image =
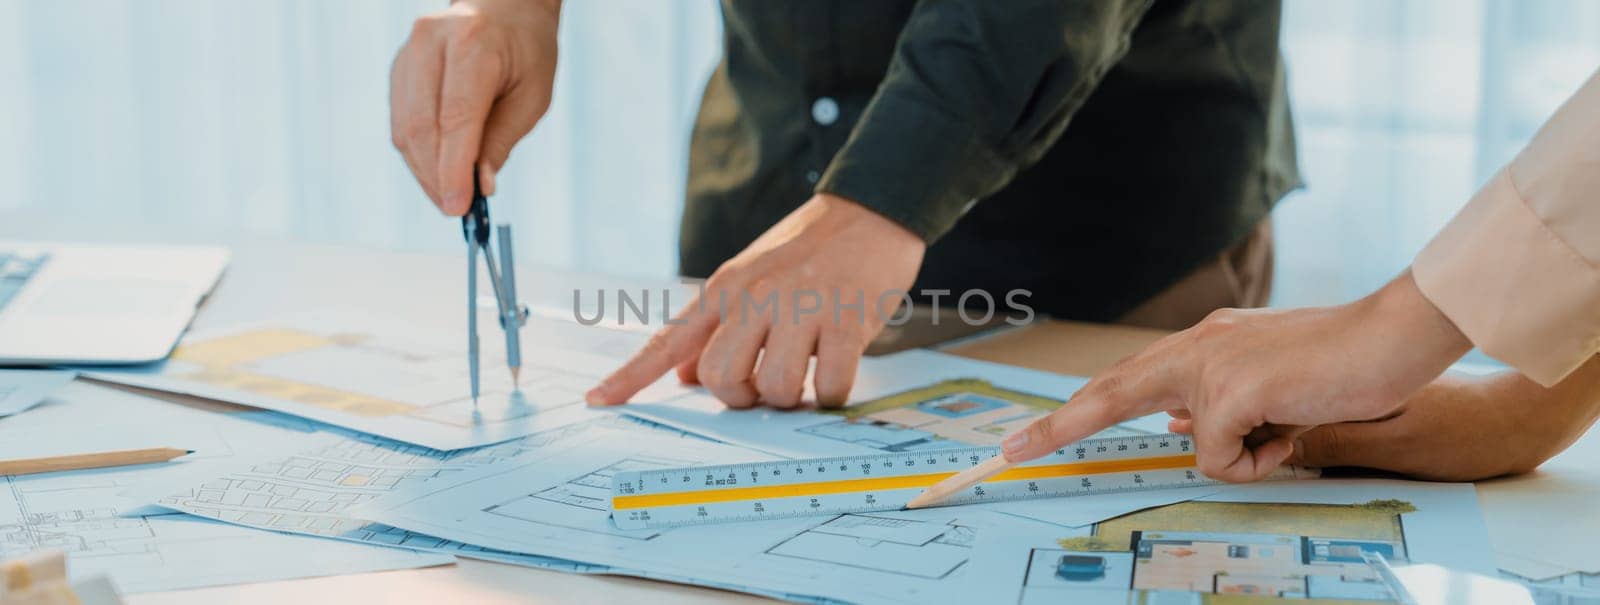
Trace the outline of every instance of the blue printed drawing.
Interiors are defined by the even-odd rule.
[[[945,449],[967,446],[962,443],[948,441],[930,432],[908,427],[896,423],[869,419],[854,420],[842,419],[796,429],[801,433],[818,436],[890,452],[903,452]]]
[[[953,520],[926,520],[906,519],[885,515],[846,515],[837,517],[784,540],[766,550],[765,554],[925,579],[944,579],[968,562],[975,534],[973,528],[959,525]]]
[[[991,397],[969,393],[958,393],[917,403],[917,408],[921,411],[946,418],[961,418],[1014,405],[1010,402]]]

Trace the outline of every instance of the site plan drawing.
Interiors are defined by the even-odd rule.
[[[613,572],[769,594],[873,602],[926,602],[940,599],[966,570],[977,534],[989,523],[1018,522],[1016,518],[965,507],[916,511],[802,517],[769,521],[656,529],[620,530],[611,522],[609,510],[597,503],[604,475],[626,468],[748,461],[767,458],[754,452],[720,444],[642,435],[619,435],[556,448],[391,494],[356,509],[351,514],[396,527],[497,550],[528,552],[608,566]]]
[[[77,579],[107,573],[124,592],[140,592],[439,565],[453,561],[451,556],[400,549],[377,549],[326,540],[258,531],[149,508],[138,489],[182,479],[189,473],[227,466],[235,457],[247,459],[286,445],[302,444],[314,436],[298,427],[303,421],[272,413],[218,414],[136,396],[102,387],[77,382],[59,391],[63,405],[43,407],[6,420],[5,430],[23,441],[39,441],[48,436],[67,443],[61,447],[81,451],[97,442],[116,440],[112,431],[139,432],[162,426],[163,438],[183,442],[197,451],[183,461],[166,464],[20,476],[0,477],[0,558],[42,549],[59,549],[68,553],[70,573]],[[72,427],[70,434],[54,427]]]
[[[682,434],[647,428],[630,419],[603,412],[592,412],[589,420],[499,444],[472,449],[444,452],[367,435],[350,433],[330,435],[315,446],[289,455],[264,459],[216,475],[159,500],[159,506],[248,527],[325,537],[382,546],[396,546],[580,573],[605,572],[605,567],[552,558],[497,551],[362,520],[348,511],[384,495],[535,452],[617,432],[647,433],[656,438],[686,438]],[[525,505],[511,503],[498,514],[534,516],[541,498],[608,511],[610,477],[604,469],[538,494]]]
[[[95,473],[95,477],[46,479],[31,477],[0,477],[0,559],[45,548],[66,551],[74,577],[111,576],[124,592],[140,592],[429,566],[450,563],[450,556],[397,549],[374,549],[348,543],[263,532],[179,514],[122,516],[123,512],[142,505],[114,495],[138,481],[124,473]]]
[[[1130,594],[1141,591],[1162,603],[1268,603],[1286,600],[1334,603],[1389,602],[1392,596],[1362,555],[1373,552],[1394,563],[1427,562],[1464,570],[1493,573],[1487,538],[1471,485],[1432,485],[1380,480],[1321,480],[1244,486],[1203,499],[1134,512],[1073,531],[1050,531],[1041,526],[1023,530],[1014,525],[985,535],[973,573],[1010,583],[1016,603],[1129,603]]]
[[[847,514],[829,518],[768,548],[763,554],[817,563],[825,563],[933,580],[940,580],[951,576],[968,561],[977,530],[951,521],[941,522],[899,518],[893,515],[865,514]]]
[[[965,447],[998,445],[1002,438],[1063,404],[1087,380],[982,362],[924,350],[913,350],[864,360],[848,406],[834,410],[811,408],[796,411],[774,410],[730,410],[708,394],[696,393],[663,401],[630,404],[620,408],[623,413],[784,457],[815,457],[924,451]],[[1095,436],[1106,437],[1167,432],[1165,414],[1114,427]],[[929,377],[959,377],[928,384]]]
[[[583,394],[616,365],[612,340],[639,338],[628,332],[601,329],[584,338],[570,337],[574,323],[534,318],[526,325],[520,389],[514,387],[498,344],[484,347],[482,394],[476,406],[470,398],[464,344],[441,335],[423,336],[401,323],[373,318],[315,315],[186,337],[166,363],[134,370],[96,370],[93,376],[109,381],[190,394],[287,413],[438,450],[451,450],[497,443],[575,422],[585,417]],[[499,340],[485,337],[485,345]],[[669,392],[676,385],[663,382]]]
[[[1069,527],[1081,527],[1133,511],[1206,497],[1227,488],[1216,486],[1178,488],[1074,496],[1068,499],[1056,498],[1043,498],[989,503],[980,505],[986,510]]]

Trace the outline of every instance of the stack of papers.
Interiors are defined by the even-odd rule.
[[[929,602],[956,584],[974,543],[980,511],[950,509],[795,519],[666,529],[620,530],[611,523],[609,507],[610,475],[625,470],[768,459],[749,450],[721,444],[634,435],[617,435],[529,456],[386,497],[357,510],[357,515],[388,524],[500,550],[531,552],[607,565],[615,572],[667,580],[857,602]]]
[[[151,507],[147,492],[184,482],[191,473],[205,473],[243,463],[316,437],[313,426],[278,414],[217,414],[82,383],[74,383],[57,391],[59,403],[4,420],[0,457],[25,457],[40,452],[78,452],[149,443],[195,449],[195,454],[169,464],[18,476],[0,477],[0,558],[45,549],[65,550],[73,580],[108,574],[123,592],[140,592],[450,564],[452,557],[403,549],[372,549],[326,540],[262,532]]]
[[[107,443],[151,439],[199,451],[191,460],[155,467],[8,479],[16,528],[28,543],[0,545],[25,551],[62,543],[93,544],[74,558],[86,570],[108,572],[130,591],[439,564],[464,556],[577,573],[623,574],[727,589],[801,602],[1123,602],[1138,591],[1177,591],[1198,602],[1207,593],[1368,600],[1378,594],[1378,581],[1356,564],[1364,551],[1476,571],[1492,570],[1487,537],[1472,487],[1387,481],[1309,481],[1165,490],[880,513],[831,515],[665,529],[621,530],[610,519],[611,476],[629,470],[793,458],[922,451],[995,444],[1004,436],[1061,405],[1085,381],[918,350],[863,361],[852,405],[842,410],[730,411],[703,392],[665,379],[619,409],[594,410],[581,404],[581,394],[643,341],[644,335],[534,318],[521,391],[496,376],[497,354],[485,355],[485,398],[475,410],[466,396],[465,362],[455,338],[418,338],[412,328],[369,318],[323,316],[287,320],[190,336],[167,363],[127,372],[94,371],[94,377],[271,410],[247,414],[215,414],[78,384],[63,391],[66,404],[29,413],[39,435],[81,434]],[[1117,426],[1104,436],[1165,432],[1164,415]],[[201,556],[187,546],[203,539],[230,557]],[[143,553],[146,558],[98,557],[102,552]],[[56,525],[88,519],[63,533]]]
[[[132,369],[97,369],[90,375],[111,382],[194,395],[276,411],[442,451],[494,444],[570,424],[585,417],[583,393],[618,363],[606,354],[619,349],[617,341],[629,342],[642,338],[631,333],[596,330],[610,337],[582,340],[568,336],[576,325],[534,317],[526,329],[541,336],[540,346],[524,347],[521,388],[513,387],[502,349],[485,348],[483,393],[476,403],[469,396],[467,363],[460,338],[418,335],[403,322],[371,317],[312,315],[276,322],[243,326],[187,336],[166,362]]]

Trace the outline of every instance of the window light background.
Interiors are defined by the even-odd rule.
[[[388,66],[415,16],[443,7],[444,1],[392,0],[0,0],[0,207],[34,207],[113,220],[410,250],[456,252],[460,247],[458,227],[432,210],[388,141]],[[1587,0],[1288,0],[1282,30],[1307,188],[1286,200],[1275,215],[1279,257],[1275,305],[1330,304],[1357,298],[1396,274],[1439,227],[1528,139],[1539,124],[1600,65],[1600,3]],[[495,215],[517,224],[520,260],[568,269],[656,277],[673,275],[689,128],[705,78],[720,52],[720,13],[709,0],[567,0],[561,31],[561,56],[553,106],[542,124],[516,150],[502,177]]]

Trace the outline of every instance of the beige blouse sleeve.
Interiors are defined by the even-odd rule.
[[[1600,350],[1600,75],[1598,71],[1564,104],[1511,163],[1495,176],[1416,257],[1411,270],[1420,289],[1477,347],[1547,387],[1559,381]]]

